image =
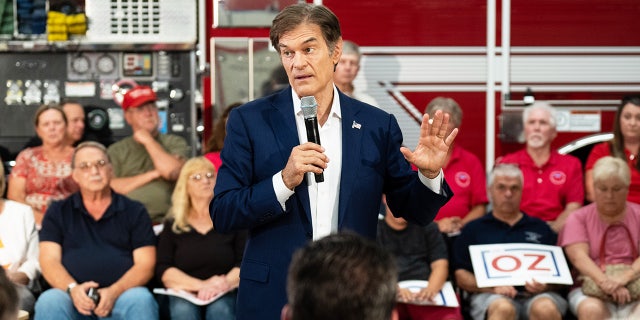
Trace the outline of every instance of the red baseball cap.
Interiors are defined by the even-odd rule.
[[[154,102],[158,99],[155,93],[149,86],[140,85],[133,88],[129,90],[124,94],[122,102],[122,107],[125,111],[131,108],[136,108],[141,106],[149,102]]]

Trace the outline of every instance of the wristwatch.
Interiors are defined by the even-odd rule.
[[[71,294],[71,290],[76,286],[79,284],[75,282],[73,282],[69,284],[66,290],[68,294]]]

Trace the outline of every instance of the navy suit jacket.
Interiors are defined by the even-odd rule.
[[[220,168],[215,188],[215,195],[210,207],[212,218],[216,229],[225,232],[241,229],[249,229],[249,237],[241,266],[236,319],[274,320],[280,318],[280,312],[286,301],[286,278],[289,264],[294,251],[312,239],[312,231],[308,187],[305,180],[295,188],[295,194],[286,201],[286,211],[282,208],[276,197],[271,176],[284,169],[293,148],[300,144],[296,123],[290,87],[273,95],[255,100],[233,110],[227,121],[227,134],[221,156],[223,164]],[[399,150],[402,143],[402,134],[396,119],[388,113],[339,93],[342,118],[342,164],[339,199],[338,230],[350,230],[375,240],[382,192],[387,195],[387,203],[395,214],[422,225],[431,222],[440,208],[453,195],[445,181],[442,194],[435,193],[423,185]]]

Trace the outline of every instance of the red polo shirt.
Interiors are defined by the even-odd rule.
[[[552,152],[548,161],[540,167],[536,166],[533,160],[526,150],[526,148],[500,158],[499,163],[512,163],[517,164],[523,173],[524,185],[520,209],[529,215],[547,221],[554,221],[564,210],[567,203],[576,202],[582,204],[584,200],[584,182],[581,161],[572,155],[560,155],[556,150]]]
[[[488,203],[486,187],[486,178],[485,171],[479,159],[472,153],[460,147],[454,146],[451,156],[449,161],[443,170],[445,178],[454,194],[452,198],[440,209],[435,219],[437,221],[443,218],[456,216],[463,219],[473,207],[479,204],[484,204]]]

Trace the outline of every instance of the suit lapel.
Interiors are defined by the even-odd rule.
[[[343,221],[346,214],[347,204],[356,181],[356,176],[358,169],[361,165],[360,152],[362,144],[363,128],[366,124],[358,117],[359,109],[350,99],[345,99],[343,94],[339,93],[340,99],[342,118],[342,169],[341,174],[338,217],[338,231],[342,228]]]
[[[274,96],[270,101],[275,112],[269,112],[267,117],[270,124],[274,131],[273,133],[275,138],[278,143],[278,147],[285,164],[288,159],[292,148],[300,144],[298,136],[291,94],[291,87]]]
[[[278,144],[278,148],[282,157],[284,163],[286,164],[293,148],[300,144],[295,117],[292,98],[292,89],[290,86],[287,90],[282,90],[279,94],[275,95],[271,102],[275,112],[269,112],[268,119],[273,130]],[[310,206],[308,186],[304,178],[303,182],[295,188],[295,197],[304,210],[307,221],[305,225],[305,229],[308,233],[312,233]]]

